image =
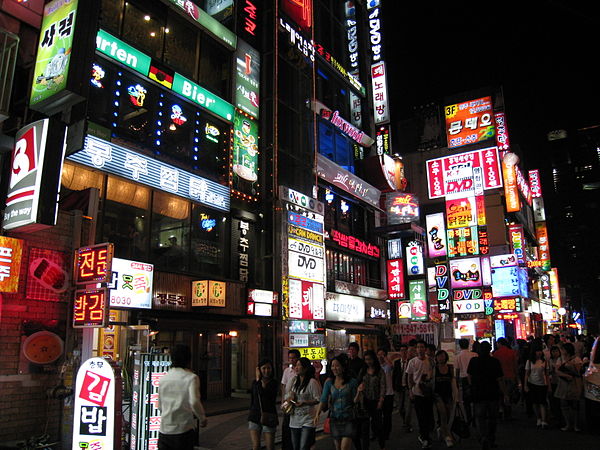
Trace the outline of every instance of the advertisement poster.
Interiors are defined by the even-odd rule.
[[[448,148],[454,148],[466,145],[473,144],[494,138],[495,132],[492,99],[490,96],[451,105],[445,107],[446,129]]]
[[[430,214],[426,216],[427,240],[428,256],[431,258],[443,257],[447,255],[445,222],[443,213],[438,213],[434,214]]]
[[[479,258],[465,258],[463,259],[450,260],[450,265],[451,287],[454,289],[477,287],[482,285],[481,266]]]
[[[66,88],[68,79],[70,60],[73,44],[73,37],[77,13],[78,0],[55,0],[45,5],[40,33],[40,37],[34,70],[34,75],[30,99],[30,105],[35,105],[62,91]]]
[[[409,193],[391,193],[386,195],[386,212],[388,224],[397,224],[408,223],[419,220],[419,201],[416,195]]]
[[[248,182],[253,183],[257,181],[258,175],[258,123],[251,119],[236,111],[234,118],[233,157],[233,167],[234,187],[240,191],[242,187],[239,182],[238,177]]]

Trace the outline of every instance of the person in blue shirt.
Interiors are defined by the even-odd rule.
[[[352,447],[352,439],[356,436],[356,432],[353,422],[353,413],[354,405],[358,400],[360,390],[356,379],[352,378],[349,373],[348,368],[343,358],[335,357],[331,363],[331,369],[332,377],[325,382],[320,402],[314,419],[315,423],[318,423],[321,411],[329,408],[329,415],[331,435],[334,440],[336,450],[350,450]]]

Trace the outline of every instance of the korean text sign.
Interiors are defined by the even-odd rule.
[[[0,236],[0,292],[9,292],[13,293],[18,292],[21,260],[23,249],[24,241],[3,236]]]
[[[113,244],[109,243],[104,243],[86,247],[82,247],[77,250],[75,256],[75,275],[74,279],[76,284],[82,284],[105,283],[110,282],[112,274]]]
[[[409,280],[409,295],[411,307],[411,319],[413,320],[422,321],[427,320],[428,316],[427,309],[427,291],[426,282],[423,278],[418,280]]]
[[[490,96],[451,105],[445,107],[446,126],[446,130],[448,142],[448,148],[454,148],[483,141],[494,138],[495,131],[492,100]]]
[[[78,450],[82,448],[95,448],[108,449],[119,448],[114,444],[117,437],[120,443],[120,433],[115,437],[115,376],[112,367],[106,359],[94,357],[89,359],[82,364],[78,371],[75,390],[73,430],[73,449]]]
[[[426,162],[428,182],[429,199],[439,198],[457,194],[474,195],[477,186],[475,182],[480,170],[482,190],[492,189],[502,187],[502,178],[498,151],[496,146],[484,149],[432,159]]]
[[[404,268],[402,259],[392,259],[387,261],[387,273],[388,293],[389,299],[402,299],[406,298],[404,283]]]
[[[73,328],[103,328],[107,325],[108,311],[108,296],[106,287],[98,289],[76,290],[75,295],[73,314]]]
[[[152,305],[152,295],[154,267],[150,264],[117,258],[113,258],[112,263],[112,282],[110,288],[110,307],[137,308],[151,309]]]
[[[62,91],[66,88],[68,82],[70,59],[72,53],[74,30],[77,13],[78,0],[55,0],[45,5],[41,28],[30,99],[30,106],[41,102]]]

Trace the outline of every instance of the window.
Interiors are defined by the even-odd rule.
[[[122,36],[126,41],[130,42],[136,47],[147,52],[153,57],[158,59],[162,58],[164,30],[165,28],[164,19],[159,12],[152,12],[149,10],[143,10],[129,1],[125,5],[125,10],[123,20],[123,31]]]
[[[354,155],[352,141],[340,131],[331,123],[323,119],[319,119],[318,128],[319,126],[319,153],[323,155],[329,159],[350,172],[354,173]]]
[[[103,208],[102,223],[100,230],[100,242],[113,242],[115,250],[115,256],[128,259],[145,261],[147,257],[148,227],[148,210],[151,190],[143,186],[126,181],[109,175]]]
[[[198,81],[201,85],[224,99],[230,98],[231,72],[231,64],[232,62],[231,53],[218,44],[211,38],[204,34],[201,41],[200,62]]]
[[[192,208],[191,239],[191,255],[192,261],[191,265],[194,272],[205,273],[218,273],[223,271],[225,256],[222,249],[226,248],[227,222],[225,216],[205,207],[195,204]]]
[[[196,64],[198,57],[197,51],[198,43],[198,34],[197,30],[173,13],[169,12],[167,27],[165,30],[165,41],[164,62],[183,74],[193,79],[197,71]]]
[[[121,15],[123,7],[123,0],[102,0],[100,19],[100,27],[118,36],[120,32]]]
[[[152,259],[157,267],[179,271],[188,269],[189,249],[189,234],[190,202],[175,196],[161,192],[155,191],[153,196],[152,215],[151,245]]]

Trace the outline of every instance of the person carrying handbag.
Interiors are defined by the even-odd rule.
[[[273,450],[275,433],[278,425],[278,419],[276,407],[276,399],[279,387],[278,383],[273,376],[273,366],[271,361],[267,359],[262,359],[256,369],[256,379],[253,381],[251,393],[251,401],[248,419],[248,423],[252,444],[253,450],[259,450],[261,447],[261,434],[264,433],[265,446],[267,450]]]

